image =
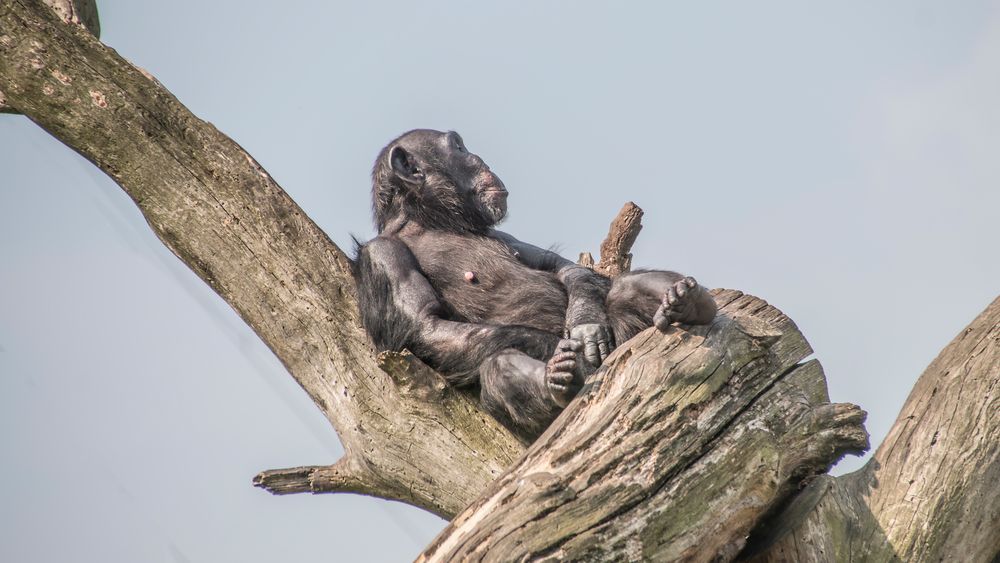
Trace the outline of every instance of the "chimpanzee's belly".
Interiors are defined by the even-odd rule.
[[[534,270],[521,264],[505,244],[492,238],[444,233],[433,233],[433,239],[423,237],[410,245],[422,271],[444,302],[453,319],[470,322],[507,325],[512,324],[528,326],[559,335],[563,334],[567,301],[565,290],[553,273]]]

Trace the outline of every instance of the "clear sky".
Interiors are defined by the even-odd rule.
[[[246,147],[337,244],[371,236],[368,191],[370,165],[382,144],[415,126],[457,130],[503,179],[511,192],[506,230],[539,246],[558,245],[567,255],[596,250],[610,220],[627,199],[645,208],[645,227],[634,250],[636,265],[681,270],[711,287],[737,288],[763,297],[795,319],[825,367],[833,400],[856,402],[867,410],[874,445],[882,440],[919,373],[939,351],[1000,292],[1000,3],[983,1],[785,2],[284,2],[100,0],[103,41],[159,78],[189,108]],[[101,172],[22,117],[0,115],[0,560],[14,562],[400,561],[414,557],[445,523],[401,504],[348,495],[275,497],[250,487],[251,477],[261,469],[334,462],[341,453],[334,431],[267,349],[230,309],[155,239],[128,197]]]

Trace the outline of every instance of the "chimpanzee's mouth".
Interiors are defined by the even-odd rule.
[[[485,194],[496,195],[507,195],[508,191],[504,188],[494,187],[489,187],[481,190],[481,193]]]

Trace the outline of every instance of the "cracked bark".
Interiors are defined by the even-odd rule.
[[[632,259],[631,248],[642,228],[641,221],[644,211],[631,201],[624,205],[610,225],[609,234],[602,243],[600,249],[600,262],[593,268],[597,271],[611,277],[630,271]]]
[[[816,360],[800,363],[812,350],[787,316],[757,298],[734,291],[714,291],[721,311],[712,325],[663,333],[651,328],[617,349],[566,411],[514,467],[451,523],[419,560],[424,561],[479,560],[488,561],[555,560],[732,560],[741,550],[754,525],[796,491],[805,480],[823,473],[843,454],[867,449],[863,411],[853,405],[829,404],[822,369]]]
[[[839,455],[863,447],[862,413],[854,406],[828,404],[822,373],[792,321],[758,299],[729,291],[716,293],[724,313],[712,326],[662,335],[650,330],[622,346],[553,427],[528,451],[463,394],[448,387],[440,376],[407,353],[375,355],[360,326],[348,259],[240,146],[188,111],[152,77],[123,59],[78,25],[68,25],[40,0],[7,0],[0,4],[0,99],[100,167],[130,195],[158,237],[240,314],[277,356],[337,430],[347,453],[338,463],[262,472],[254,482],[275,492],[355,492],[404,501],[446,517],[461,513],[423,558],[631,558],[729,560],[738,555],[748,534],[753,539],[741,556],[770,560],[922,560],[957,553],[986,562],[997,553],[998,491],[998,306],[996,302],[922,377],[888,440],[865,470],[847,478],[816,477]]]
[[[747,553],[754,562],[893,561],[907,562],[940,561],[996,562],[1000,556],[1000,440],[1000,298],[996,299],[941,352],[919,379],[886,439],[865,467],[855,473],[837,478],[826,477],[816,482],[770,524],[761,543],[777,542],[769,549]]]

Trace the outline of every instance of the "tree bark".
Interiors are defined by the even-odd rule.
[[[84,28],[96,37],[100,37],[100,26],[97,8],[95,0],[42,0],[65,22],[80,26]],[[0,113],[18,113],[6,104],[5,96],[0,90]]]
[[[885,441],[864,468],[847,476],[819,480],[773,522],[761,543],[778,542],[751,558],[756,562],[891,561],[920,562],[940,561],[991,562],[1000,557],[1000,362],[1000,298],[995,300],[943,350],[920,377]]]
[[[608,234],[600,246],[600,262],[596,264],[590,252],[580,253],[578,263],[609,277],[615,277],[630,271],[632,258],[630,250],[642,228],[641,221],[644,211],[633,202],[629,201],[623,206],[610,225]]]
[[[763,515],[776,508],[806,480],[824,472],[843,454],[867,449],[863,411],[852,405],[830,404],[821,367],[816,360],[799,363],[813,351],[788,317],[757,298],[732,291],[716,291],[720,312],[711,326],[661,332],[651,328],[617,349],[563,414],[518,463],[471,506],[457,516],[419,561],[522,561],[538,559],[604,561],[732,560],[741,550],[748,534]]]
[[[865,470],[845,478],[814,477],[842,454],[863,447],[862,411],[848,405],[829,405],[819,364],[805,361],[809,347],[788,318],[756,298],[727,291],[717,293],[723,314],[709,327],[661,334],[649,329],[621,347],[559,419],[529,451],[466,396],[408,353],[375,354],[359,323],[350,261],[240,146],[191,113],[147,73],[130,64],[78,25],[68,25],[41,0],[6,0],[0,4],[0,102],[27,116],[106,172],[131,196],[159,238],[239,313],[283,363],[338,431],[346,453],[336,464],[262,472],[254,483],[275,492],[354,492],[401,500],[446,517],[462,513],[429,549],[423,558],[631,558],[729,560],[738,555],[766,560],[924,560],[957,553],[983,562],[998,554],[998,369],[997,302],[925,372],[884,446]]]
[[[600,249],[600,261],[594,266],[594,270],[610,277],[614,277],[630,271],[632,259],[631,248],[642,228],[641,221],[643,210],[633,202],[629,201],[623,206],[610,225],[608,235],[602,243]]]

